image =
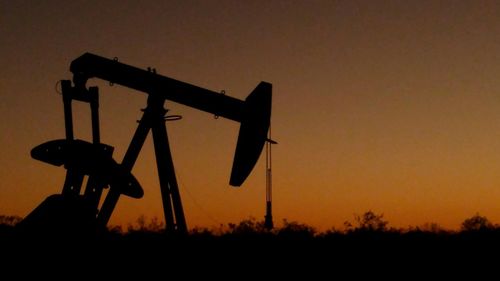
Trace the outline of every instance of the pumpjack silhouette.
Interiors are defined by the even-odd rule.
[[[253,169],[267,141],[271,141],[267,136],[270,124],[272,93],[272,83],[260,82],[244,101],[232,97],[157,74],[155,69],[143,70],[120,62],[116,59],[108,59],[88,52],[71,62],[70,70],[73,74],[73,80],[61,80],[61,86],[64,109],[65,138],[49,141],[33,148],[30,155],[35,159],[57,166],[63,166],[67,171],[61,194],[51,195],[29,214],[18,226],[21,230],[48,233],[58,232],[86,234],[101,230],[105,228],[121,195],[137,198],[141,198],[144,192],[139,182],[131,172],[147,136],[151,129],[153,139],[167,233],[187,234],[187,226],[176,178],[165,122],[182,118],[177,115],[167,116],[164,106],[166,99],[241,123],[229,183],[233,186],[241,186]],[[147,94],[147,105],[134,135],[121,163],[113,159],[114,147],[100,142],[99,113],[99,87],[87,87],[87,81],[92,78],[98,78],[136,90]],[[79,101],[91,104],[92,142],[74,139],[72,108],[72,101]],[[101,198],[105,188],[109,189],[100,207]],[[88,177],[84,190],[81,189],[86,175]]]

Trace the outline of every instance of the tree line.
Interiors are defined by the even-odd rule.
[[[190,230],[189,234],[199,236],[255,235],[259,234],[283,236],[290,235],[308,237],[362,233],[397,233],[401,234],[419,232],[437,234],[454,234],[475,232],[500,231],[500,225],[492,223],[487,217],[477,213],[470,217],[463,220],[458,231],[454,231],[443,228],[436,223],[427,223],[421,226],[411,226],[407,228],[394,228],[389,226],[389,222],[385,219],[383,214],[379,214],[370,210],[360,215],[355,214],[353,221],[344,221],[344,229],[338,229],[333,227],[325,231],[320,232],[314,227],[304,223],[284,219],[281,226],[270,229],[266,228],[264,222],[252,217],[243,220],[238,223],[234,223],[222,224],[217,227],[195,227]],[[156,217],[149,219],[142,214],[134,224],[130,224],[125,228],[118,225],[112,225],[108,227],[108,232],[122,235],[142,233],[162,233],[164,229],[164,223]],[[16,224],[20,222],[22,218],[18,216],[0,215],[0,231],[8,231],[15,228]]]

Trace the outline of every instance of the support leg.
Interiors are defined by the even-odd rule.
[[[66,173],[66,176],[65,181],[63,187],[62,194],[65,195],[74,196],[78,196],[80,192],[83,181],[84,176],[85,175],[73,169],[68,169]]]
[[[126,171],[131,171],[137,159],[141,149],[146,139],[150,129],[151,118],[151,113],[148,107],[145,111],[143,116],[139,122],[139,125],[127,150],[121,165]],[[120,192],[112,188],[111,187],[100,210],[98,216],[98,226],[105,227],[108,222],[115,207],[118,201],[120,196]]]
[[[157,120],[152,129],[155,152],[159,178],[165,217],[167,221],[166,224],[166,228],[167,232],[171,232],[176,231],[182,234],[187,233],[187,227],[177,183],[175,173],[173,162],[169,146],[168,137],[166,129],[165,121],[162,116],[162,120]]]
[[[84,197],[85,199],[93,209],[95,209],[96,213],[95,213],[97,216],[97,211],[100,200],[102,193],[103,190],[106,186],[101,179],[97,176],[89,176],[89,177],[86,188],[85,189]]]

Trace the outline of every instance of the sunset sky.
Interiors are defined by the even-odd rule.
[[[49,195],[61,192],[66,170],[30,159],[30,149],[43,142],[64,137],[62,97],[55,90],[60,79],[70,79],[69,63],[87,51],[141,68],[154,67],[160,74],[244,100],[260,81],[273,83],[272,132],[279,144],[273,147],[274,220],[279,225],[284,218],[309,224],[321,229],[332,227],[342,228],[343,222],[368,210],[380,213],[395,227],[415,226],[434,221],[445,228],[457,229],[464,219],[478,213],[500,224],[500,1],[203,1],[0,1],[0,115],[0,214],[25,216]],[[254,171],[240,189],[228,185],[239,123],[166,101],[171,114],[183,115],[182,121],[166,123],[188,225],[209,227],[253,217],[262,220],[265,212],[265,154],[261,157]],[[146,101],[146,94],[93,78],[87,85],[100,87],[101,141],[115,147],[114,159],[120,162],[136,128]],[[129,224],[142,215],[163,219],[158,179],[150,136],[133,170],[146,192],[142,200],[121,197],[110,224]],[[75,107],[75,136],[90,141],[90,111],[88,105],[77,103]]]

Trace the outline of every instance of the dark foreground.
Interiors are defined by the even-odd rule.
[[[288,233],[229,233],[217,235],[206,232],[195,232],[185,236],[166,235],[160,232],[136,231],[124,234],[107,232],[92,236],[42,235],[19,234],[13,227],[4,227],[0,234],[2,265],[6,268],[19,266],[27,270],[16,271],[18,275],[29,274],[34,270],[38,273],[64,277],[67,271],[80,277],[105,276],[161,276],[175,280],[198,276],[213,277],[220,279],[246,279],[261,276],[289,277],[308,276],[307,281],[320,276],[329,276],[327,280],[346,275],[355,280],[366,276],[386,278],[437,276],[488,276],[495,273],[500,264],[498,256],[500,252],[500,231],[496,229],[455,233],[436,233],[419,231],[399,232],[355,231],[347,233],[335,232],[318,235],[306,232]]]

